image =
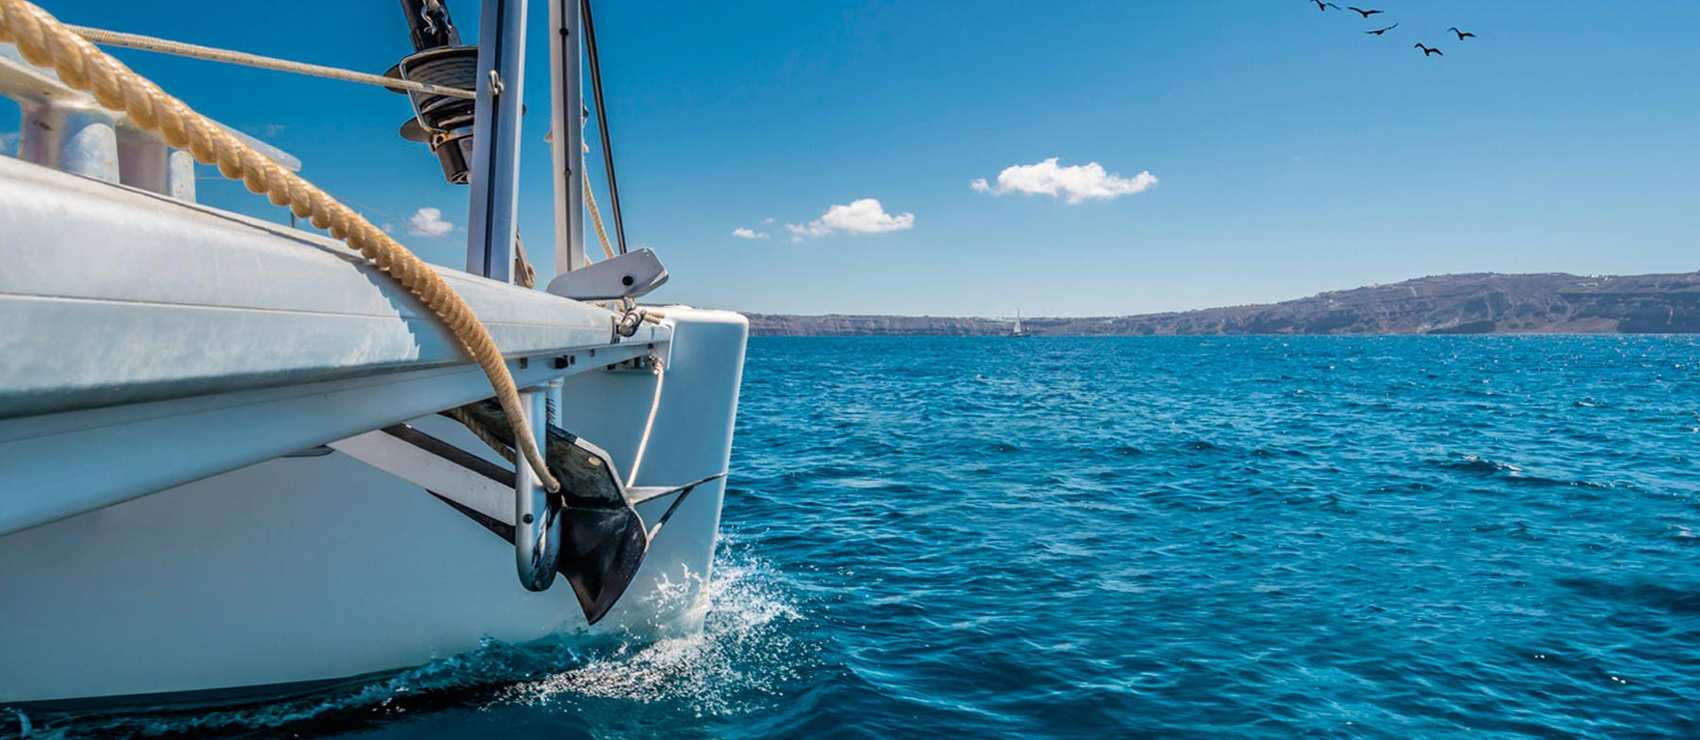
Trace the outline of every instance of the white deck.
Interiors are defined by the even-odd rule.
[[[383,274],[334,240],[246,217],[0,157],[0,484],[0,535],[490,395],[487,382],[425,308]],[[645,354],[672,337],[669,328],[645,325],[636,337],[615,343],[609,311],[447,269],[438,270],[487,325],[522,386]],[[577,361],[570,369],[554,368],[556,358],[570,355]]]

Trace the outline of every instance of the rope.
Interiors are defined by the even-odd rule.
[[[586,202],[594,228],[606,257],[612,259],[615,255],[604,227],[602,219],[593,194],[593,190],[588,175],[588,171],[581,166],[581,174],[583,178],[583,190]]]
[[[127,114],[139,128],[157,131],[169,146],[190,151],[198,162],[217,165],[224,177],[242,180],[252,192],[266,194],[274,205],[287,205],[295,216],[309,217],[316,228],[327,229],[391,276],[430,309],[486,374],[515,434],[517,445],[543,485],[552,493],[560,488],[543,460],[524,416],[515,384],[495,342],[468,306],[431,267],[361,216],[320,189],[288,171],[97,48],[38,7],[24,0],[0,0],[0,42],[14,42],[24,58],[34,64],[53,67],[59,78],[70,87],[90,92],[103,107]]]
[[[69,30],[95,43],[204,60],[228,63],[270,70],[379,86],[398,91],[408,91],[466,99],[476,99],[476,91],[395,78],[211,47],[202,46],[142,35],[71,25],[65,25]]]
[[[444,412],[447,416],[459,422],[471,433],[493,451],[510,463],[516,463],[513,449],[492,432],[478,419],[467,412],[461,407],[457,407]]]
[[[659,358],[654,358],[656,381],[652,402],[634,458],[633,464],[626,483],[627,488],[633,487],[637,478],[639,470],[644,460],[661,399],[665,374],[665,366]]]

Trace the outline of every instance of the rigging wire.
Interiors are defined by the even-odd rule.
[[[611,208],[619,254],[627,254],[627,243],[625,235],[614,161],[604,100],[602,81],[590,0],[581,0],[580,4],[584,37],[590,70],[593,94],[598,122],[598,132],[606,170]]]

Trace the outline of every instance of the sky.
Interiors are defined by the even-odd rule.
[[[594,6],[629,243],[656,249],[673,277],[651,300],[758,312],[968,315],[1110,315],[1264,302],[1433,274],[1482,271],[1614,274],[1700,270],[1700,43],[1700,3],[1684,0],[1626,3],[1451,0],[1380,0],[1371,19],[1304,0],[1202,0],[1186,2],[601,2]],[[395,134],[410,112],[402,95],[360,86],[117,49],[114,54],[199,110],[301,157],[305,176],[356,207],[430,261],[463,267],[467,188],[445,184],[432,154]],[[379,73],[411,49],[397,3],[188,3],[159,0],[37,0],[62,20]],[[540,273],[552,275],[545,5],[532,2],[520,226]],[[287,214],[206,169],[200,199],[215,206],[285,221]],[[448,0],[464,37],[476,40],[478,2]],[[0,109],[0,149],[14,140],[16,109]],[[1440,48],[1445,56],[1425,56],[1414,43]],[[1478,34],[1460,43],[1449,25]],[[1379,38],[1362,31],[1400,24]]]

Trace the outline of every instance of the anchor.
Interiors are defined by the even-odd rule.
[[[627,489],[607,451],[554,424],[546,424],[545,460],[563,487],[528,526],[524,521],[525,513],[516,511],[516,520],[523,526],[496,532],[514,542],[524,565],[531,558],[555,559],[548,580],[557,572],[570,583],[588,620],[592,625],[608,612],[631,583],[656,535],[696,487],[725,476],[718,474],[681,485]],[[512,431],[499,405],[492,399],[457,408],[450,417],[479,426],[494,439],[512,447]],[[679,494],[653,525],[646,525],[634,504],[675,493]]]
[[[658,533],[697,487],[725,476],[723,472],[681,485],[626,486],[607,451],[553,423],[533,426],[546,431],[545,460],[563,487],[557,495],[549,495],[536,485],[516,486],[520,479],[532,475],[522,462],[511,470],[404,423],[330,443],[331,448],[422,486],[432,495],[514,546],[521,585],[536,591],[548,589],[558,575],[570,584],[589,624],[595,624],[606,615],[632,583]],[[445,411],[443,415],[462,423],[484,442],[511,459],[513,438],[500,406],[491,399]],[[653,524],[644,522],[635,505],[677,494]],[[515,503],[512,523],[500,517],[503,499]]]

